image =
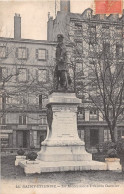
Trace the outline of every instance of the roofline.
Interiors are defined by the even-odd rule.
[[[87,19],[74,18],[70,18],[71,21],[75,21],[88,23],[91,22],[96,23],[96,22],[102,24],[109,24],[114,25],[112,24],[117,25],[122,25],[120,26],[124,25],[124,21],[119,20],[121,21],[117,21],[103,20],[99,20],[91,18],[91,20],[90,21]]]
[[[56,42],[54,41],[41,40],[27,39],[23,39],[17,40],[13,38],[4,37],[0,37],[0,41],[8,42],[21,43],[27,43],[31,44],[29,43],[34,44],[39,44],[52,45],[56,45]]]

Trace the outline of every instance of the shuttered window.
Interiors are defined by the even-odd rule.
[[[81,63],[76,63],[76,72],[81,72],[83,69],[83,64]]]
[[[26,60],[28,58],[29,52],[28,54],[28,49],[25,47],[18,47],[20,48],[16,48],[16,58],[20,59],[21,60]]]
[[[45,69],[39,69],[38,72],[38,81],[40,82],[44,82],[45,83],[47,79],[47,70]]]
[[[0,67],[0,81],[4,81],[8,76],[8,69],[5,67]]]
[[[6,58],[7,54],[7,50],[6,46],[0,46],[0,58]]]
[[[36,49],[36,59],[40,61],[44,61],[48,59],[48,51],[45,49]]]
[[[19,118],[19,125],[26,125],[26,115],[20,115]]]
[[[18,76],[18,80],[19,82],[23,82],[27,81],[27,69],[23,68],[19,68],[18,71],[19,75]]]

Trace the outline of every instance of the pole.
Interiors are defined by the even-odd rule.
[[[55,1],[55,18],[56,16],[56,0]]]

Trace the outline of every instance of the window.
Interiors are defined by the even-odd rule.
[[[92,109],[91,111],[90,109],[90,120],[98,120],[98,111],[96,109]]]
[[[109,39],[110,37],[110,33],[109,26],[105,24],[102,26],[102,37],[106,39]]]
[[[76,57],[82,58],[83,49],[83,45],[82,40],[80,40],[76,39],[75,42],[75,46],[76,44],[75,48],[74,52],[75,52]]]
[[[19,68],[21,69],[18,69],[18,73],[19,73],[18,77],[18,81],[20,82],[24,82],[27,81],[27,69],[23,68]]]
[[[117,130],[117,138],[118,140],[121,139],[121,130]]]
[[[110,130],[104,130],[104,142],[108,141],[112,141],[111,140]]]
[[[6,47],[4,46],[0,46],[0,58],[6,58]]]
[[[30,95],[28,98],[29,105],[30,104],[34,105],[38,104],[38,97],[34,95]]]
[[[104,42],[103,45],[103,52],[104,56],[108,56],[109,58],[110,52],[110,43],[108,42]]]
[[[1,116],[3,117],[0,116],[0,124],[5,125],[6,123],[6,115],[5,114]],[[3,128],[1,125],[1,129],[5,129],[4,125]]]
[[[104,24],[103,26],[102,24],[102,28],[105,29],[109,29],[109,25]]]
[[[41,114],[41,120],[40,120],[42,125],[46,125],[47,124],[47,120],[46,116],[42,116]]]
[[[91,91],[91,94],[93,92],[95,96],[95,92],[97,92],[97,85],[98,87],[97,83],[97,81],[96,83],[93,79],[91,83],[91,89],[90,87]]]
[[[43,118],[42,116],[42,123],[43,125],[48,123],[47,122],[45,115]]]
[[[85,111],[82,107],[78,107],[78,120],[85,120]]]
[[[124,75],[124,70],[123,65],[124,67],[123,62],[121,64],[121,62],[117,64],[117,72],[120,78],[121,76],[123,79]]]
[[[69,74],[71,78],[74,78],[74,71],[70,66],[68,70],[69,72]]]
[[[97,110],[90,110],[90,114],[92,115],[96,115],[97,114]]]
[[[91,129],[90,132],[90,145],[94,147],[99,143],[99,130],[97,129]]]
[[[82,36],[82,23],[75,23],[75,35],[78,36]]]
[[[2,109],[5,110],[6,106],[6,95],[3,94],[2,97]]]
[[[45,69],[39,69],[38,72],[38,81],[41,82],[46,82],[47,78],[47,70]]]
[[[2,120],[2,124],[5,125],[6,124],[6,120],[3,116]]]
[[[7,78],[8,74],[7,68],[1,67],[0,68],[0,81],[5,80],[3,79]]]
[[[119,57],[123,57],[123,48],[121,44],[116,44],[116,55],[119,59]]]
[[[121,136],[124,140],[124,130],[122,130],[122,136]]]
[[[0,67],[0,81],[2,81],[2,67]]]
[[[88,75],[89,79],[93,79],[95,76],[95,71],[94,73],[93,69],[89,69],[91,70],[88,70]]]
[[[39,61],[42,60],[46,60],[48,55],[48,53],[46,49],[37,49],[36,52],[36,57]]]
[[[95,53],[96,49],[95,51],[94,48],[90,43],[89,48],[89,55],[91,58],[96,56],[96,51]]]
[[[81,72],[83,69],[83,64],[81,63],[76,63],[76,72]]]
[[[11,97],[8,97],[7,99],[7,103],[8,105],[15,104],[19,104],[19,102],[18,97],[13,97],[15,96]]]
[[[39,95],[39,108],[42,108],[42,95]]]
[[[89,28],[89,43],[92,44],[96,43],[96,26],[94,25],[90,25]]]
[[[87,18],[90,19],[91,19],[92,15],[91,10],[87,10]]]
[[[84,133],[85,135],[84,130],[81,130],[80,135],[81,140],[85,141],[84,140],[84,135],[85,137]]]
[[[123,32],[122,27],[118,26],[117,28],[116,26],[116,36],[118,39],[122,38]]]
[[[20,94],[19,100],[19,104],[22,105],[27,105],[28,103],[28,96],[25,94]]]
[[[26,116],[24,115],[20,115],[19,118],[19,125],[26,125]]]
[[[16,49],[16,57],[19,59],[27,59],[28,55],[28,49],[24,47],[20,47]]]

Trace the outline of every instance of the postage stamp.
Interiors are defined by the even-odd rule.
[[[95,0],[95,13],[98,14],[117,14],[115,13],[121,14],[122,12],[122,6],[123,8],[122,4],[122,0]]]

